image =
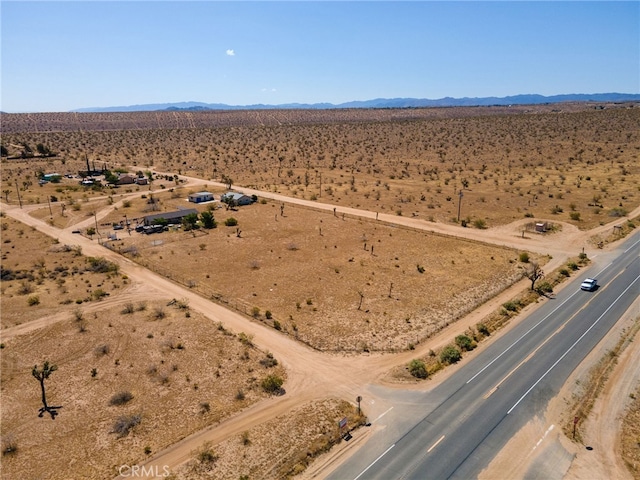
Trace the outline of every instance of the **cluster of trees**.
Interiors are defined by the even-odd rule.
[[[201,228],[212,229],[217,227],[217,223],[212,212],[208,210],[199,215],[196,213],[189,214],[182,219],[182,226],[186,232],[187,231]],[[159,218],[154,221],[155,224],[164,226],[168,225],[168,220],[163,218]]]
[[[20,142],[21,149],[19,154],[12,158],[31,158],[36,156],[31,146],[25,142]],[[36,151],[38,156],[43,157],[52,157],[56,155],[50,148],[39,142],[36,146]],[[0,153],[2,157],[9,157],[9,151],[5,145],[0,145]]]

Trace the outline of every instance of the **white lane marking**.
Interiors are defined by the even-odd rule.
[[[471,382],[481,374],[488,368],[505,354],[541,324],[545,321],[566,303],[575,295],[579,292],[579,290],[574,293],[547,315],[537,323],[533,326],[490,362],[466,382],[467,384]]]
[[[535,450],[544,440],[550,432],[554,429],[554,425],[552,424],[545,432],[542,437],[541,437],[533,448],[532,450]]]
[[[508,347],[501,353],[485,366],[466,382],[466,384],[470,383],[500,358],[529,334],[545,321],[566,303],[575,295],[581,292],[581,290],[577,290],[564,301],[537,323],[534,325],[520,337],[516,340]],[[597,273],[595,276],[596,277],[600,276],[604,271],[612,265],[612,263],[610,263]]]
[[[507,414],[510,414],[527,395],[542,381],[551,370],[557,366],[572,349],[583,339],[619,300],[640,278],[640,274],[629,285],[610,305],[594,322],[562,355],[520,398],[508,411]]]
[[[630,247],[623,251],[625,252],[622,253],[626,253],[633,248],[639,243],[640,243],[640,240],[639,240],[635,242],[630,246]]]
[[[374,423],[380,419],[395,407],[390,407],[390,408],[381,414],[375,419],[370,423]]]
[[[357,480],[367,471],[378,461],[396,445],[394,444],[393,443],[390,447],[377,458],[365,469],[353,480]]]
[[[445,437],[445,435],[442,435],[427,451],[427,453],[430,453]]]

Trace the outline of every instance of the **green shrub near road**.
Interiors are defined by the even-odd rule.
[[[413,359],[409,364],[409,371],[412,376],[418,378],[422,379],[427,378],[428,374],[425,363],[424,361],[417,359]]]

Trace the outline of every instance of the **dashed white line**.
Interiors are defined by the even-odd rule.
[[[381,414],[375,419],[370,423],[374,423],[380,419],[395,407],[390,407],[390,408]]]
[[[533,448],[534,451],[544,440],[550,432],[554,429],[554,425],[552,424],[545,432],[543,436],[541,437]]]
[[[568,298],[542,319],[528,330],[520,337],[516,340],[502,352],[490,362],[486,365],[465,383],[469,384],[471,382],[480,375],[495,362],[523,339],[530,333],[551,316],[574,296],[581,292],[578,290],[568,297]],[[606,266],[595,275],[596,277],[598,276],[613,264],[609,264]]]
[[[527,395],[545,378],[547,374],[557,366],[564,358],[596,325],[618,301],[638,280],[640,276],[637,276],[630,284],[593,323],[561,356],[520,398],[507,412],[509,415]]]
[[[445,435],[442,435],[427,451],[427,453],[430,453],[445,437]]]
[[[396,445],[394,444],[393,443],[390,447],[377,458],[365,469],[353,480],[357,480],[367,471],[378,461]]]

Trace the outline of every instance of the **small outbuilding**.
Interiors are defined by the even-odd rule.
[[[200,191],[202,192],[198,192],[191,194],[188,195],[188,201],[194,203],[201,203],[205,202],[212,201],[214,200],[214,196],[213,193],[205,191]]]
[[[539,233],[545,233],[547,230],[547,222],[537,222],[535,225],[535,231]]]

